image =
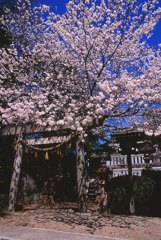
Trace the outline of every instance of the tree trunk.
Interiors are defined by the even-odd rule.
[[[129,186],[128,193],[129,191],[129,210],[130,214],[135,214],[135,202],[133,194],[133,181],[132,168],[131,157],[131,153],[130,151],[127,155],[127,160],[128,170]]]
[[[86,182],[86,170],[85,161],[84,152],[84,148],[83,144],[81,140],[81,136],[79,136],[77,140],[76,147],[76,151],[77,155],[76,159],[77,175],[77,185],[78,189],[79,205],[79,211],[83,213],[86,213],[87,211],[87,204],[88,194],[88,190]]]
[[[23,148],[22,144],[18,141],[17,145],[17,149],[14,162],[12,178],[11,179],[10,189],[9,198],[9,211],[16,211],[16,207],[18,203],[18,194],[20,178],[21,173],[21,169],[23,153]]]

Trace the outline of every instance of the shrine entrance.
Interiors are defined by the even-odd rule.
[[[46,184],[50,182],[54,189],[52,194],[54,195],[56,201],[59,201],[80,199],[79,204],[82,208],[85,200],[84,197],[85,193],[82,190],[85,185],[85,172],[84,153],[78,137],[70,132],[63,130],[59,131],[55,131],[55,129],[43,129],[30,127],[7,127],[2,130],[2,136],[14,136],[15,157],[10,187],[9,200],[9,211],[16,211],[19,200],[19,195],[21,188],[22,178],[25,178],[24,174],[30,175],[34,180],[36,184],[35,192],[43,193]]]

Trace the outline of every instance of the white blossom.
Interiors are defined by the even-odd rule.
[[[49,12],[50,8],[44,5],[32,9],[28,0],[25,5],[19,0],[17,3],[17,9],[16,14],[8,10],[1,18],[5,30],[10,32],[13,37],[13,43],[8,49],[0,48],[0,113],[1,125],[33,123],[44,126],[58,126],[80,132],[85,131],[89,128],[93,127],[97,124],[102,124],[104,120],[111,117],[138,114],[144,114],[150,103],[161,102],[161,53],[160,44],[158,48],[150,47],[147,43],[147,38],[152,35],[152,31],[160,19],[160,14],[161,10],[156,6],[157,0],[138,1],[140,0],[127,1],[123,0],[117,2],[117,9],[113,1],[108,1],[108,4],[103,0],[99,6],[97,1],[88,0],[84,1],[78,1],[70,0],[67,6],[67,11],[61,15]],[[159,121],[156,128],[159,133],[161,129]]]

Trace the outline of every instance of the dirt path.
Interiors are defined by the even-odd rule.
[[[20,226],[27,226],[32,227],[52,229],[64,231],[83,233],[87,233],[99,235],[104,236],[117,237],[136,240],[161,240],[161,218],[140,217],[136,216],[132,216],[106,215],[108,214],[101,215],[94,211],[90,211],[86,214],[81,214],[76,211],[76,207],[72,209],[60,204],[53,209],[45,208],[38,208],[33,206],[25,209],[20,212],[12,213],[8,213],[2,217],[0,217],[0,224]]]

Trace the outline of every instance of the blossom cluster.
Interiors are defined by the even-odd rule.
[[[12,35],[12,43],[10,47],[6,49],[0,49],[0,83],[1,87],[0,92],[0,117],[1,125],[34,123],[41,126],[57,126],[80,132],[97,125],[102,124],[103,120],[108,118],[140,113],[147,107],[147,102],[151,102],[160,101],[160,84],[161,74],[160,47],[156,48],[150,47],[147,43],[147,39],[152,35],[152,31],[160,19],[161,11],[157,6],[157,0],[148,0],[144,1],[130,0],[110,1],[107,5],[103,0],[99,5],[94,1],[70,0],[67,6],[67,11],[62,15],[51,12],[49,7],[45,5],[32,8],[28,0],[24,1],[18,0],[16,14],[9,9],[5,9],[5,14],[1,18],[1,22],[6,30]]]

